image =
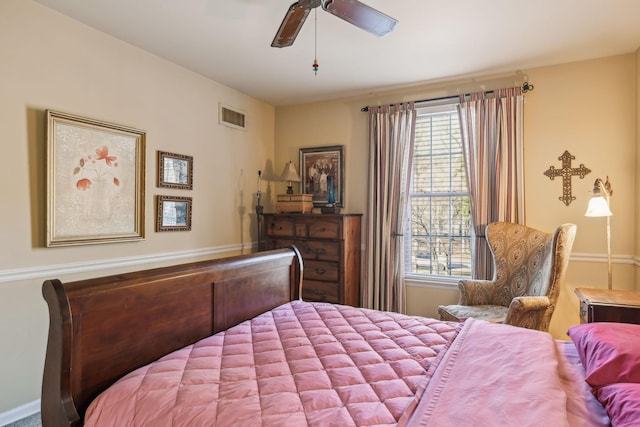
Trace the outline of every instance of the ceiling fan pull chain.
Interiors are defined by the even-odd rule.
[[[314,61],[312,67],[315,75],[317,76],[319,65],[317,61],[317,7],[314,11],[315,35],[314,33]]]

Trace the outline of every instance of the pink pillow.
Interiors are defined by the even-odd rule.
[[[606,386],[599,388],[595,393],[597,398],[604,406],[613,426],[620,427],[634,427],[640,425],[640,384],[636,383],[620,383]]]
[[[587,382],[593,387],[598,387],[619,382],[640,383],[640,325],[603,322],[597,322],[573,326],[569,328],[568,333],[576,347],[581,361],[585,369]]]

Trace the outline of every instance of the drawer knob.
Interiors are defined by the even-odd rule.
[[[319,274],[323,274],[327,271],[325,269],[321,268],[316,268],[316,272]]]
[[[326,293],[327,292],[321,289],[317,288],[315,290],[315,294],[318,295],[325,295]]]
[[[316,254],[319,255],[323,255],[327,252],[326,251],[324,248],[320,248],[316,250]]]

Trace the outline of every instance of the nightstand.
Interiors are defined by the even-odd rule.
[[[618,322],[625,323],[640,324],[640,292],[630,291],[598,289],[578,288],[574,290],[580,301],[580,313],[581,323],[602,322]]]

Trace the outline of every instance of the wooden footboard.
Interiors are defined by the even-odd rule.
[[[50,323],[42,389],[41,405],[43,426],[82,426],[85,411],[92,400],[101,392],[123,375],[168,353],[248,319],[298,297],[302,274],[302,260],[297,250],[293,248],[229,258],[178,265],[67,283],[63,283],[56,279],[44,281],[43,295],[49,307]]]

